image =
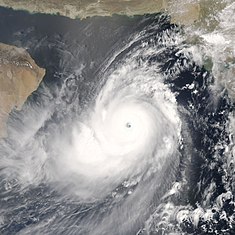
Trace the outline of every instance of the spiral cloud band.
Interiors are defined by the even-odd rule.
[[[8,136],[0,140],[0,234],[71,234],[94,235],[201,234],[220,234],[222,230],[227,234],[234,234],[234,188],[234,129],[234,97],[229,85],[233,79],[232,72],[233,66],[227,59],[232,47],[229,39],[234,5],[224,8],[220,15],[221,21],[215,32],[194,31],[174,25],[167,15],[159,14],[131,17],[118,16],[72,21],[54,15],[51,24],[57,26],[48,31],[48,16],[29,16],[25,13],[0,9],[3,25],[13,25],[5,28],[2,37],[11,37],[10,42],[29,49],[33,56],[47,71],[44,81],[23,106],[21,110],[15,110],[9,115],[8,126]],[[23,24],[12,19],[26,19]],[[223,61],[229,62],[225,67]]]
[[[132,55],[131,59],[127,57],[114,71],[105,72],[107,73],[104,84],[95,99],[94,105],[90,107],[74,127],[71,140],[66,147],[60,150],[60,156],[57,160],[57,166],[60,170],[56,178],[60,177],[63,178],[67,177],[72,181],[75,186],[77,196],[84,200],[96,199],[107,195],[126,180],[138,182],[145,179],[152,174],[156,174],[161,175],[166,167],[176,156],[180,138],[181,124],[174,95],[164,83],[164,80],[156,69],[156,65],[151,67],[144,64],[139,67],[138,60]]]
[[[183,124],[179,105],[168,78],[164,71],[161,59],[165,54],[175,50],[171,48],[177,41],[175,36],[177,32],[172,25],[170,38],[168,30],[161,30],[161,25],[165,23],[165,19],[157,16],[152,24],[146,26],[144,30],[135,34],[123,45],[104,61],[91,81],[87,78],[81,79],[83,67],[74,76],[70,74],[65,76],[61,87],[53,104],[45,103],[49,107],[42,110],[35,103],[35,109],[32,113],[34,106],[29,105],[30,114],[24,113],[27,125],[23,126],[24,135],[17,132],[18,122],[12,124],[11,142],[4,142],[0,146],[0,150],[8,153],[0,161],[2,168],[2,175],[6,174],[9,179],[17,179],[17,184],[26,191],[32,188],[32,192],[39,190],[49,189],[49,194],[48,198],[55,207],[67,205],[62,210],[63,216],[54,217],[48,224],[57,226],[36,227],[29,231],[31,235],[35,231],[46,234],[54,234],[61,233],[61,228],[66,228],[65,234],[133,234],[139,230],[164,195],[172,186],[176,179],[182,156]],[[82,91],[81,86],[90,82],[91,86]]]

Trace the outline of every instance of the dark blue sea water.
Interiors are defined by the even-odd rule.
[[[0,8],[0,41],[26,49],[39,66],[46,69],[46,75],[39,87],[28,99],[21,111],[12,111],[8,123],[9,137],[0,141],[0,224],[0,234],[8,235],[17,234],[72,234],[81,235],[90,234],[94,235],[171,234],[234,234],[234,212],[233,193],[230,186],[231,177],[225,169],[225,152],[231,141],[227,127],[228,118],[233,109],[233,105],[225,92],[219,97],[211,89],[215,78],[204,68],[196,64],[191,57],[184,54],[182,49],[187,47],[187,43],[183,40],[178,44],[173,40],[184,33],[181,27],[170,23],[169,17],[160,14],[130,17],[121,16],[105,17],[94,17],[83,20],[72,20],[65,17],[36,14],[32,15],[26,12]],[[167,162],[158,178],[153,172],[147,179],[131,185],[120,184],[104,197],[93,201],[82,200],[71,193],[78,186],[65,178],[50,181],[50,172],[46,162],[53,162],[58,155],[53,146],[58,136],[72,142],[73,123],[78,119],[95,103],[97,95],[104,85],[103,77],[125,64],[125,59],[137,52],[141,52],[132,59],[140,63],[133,71],[146,67],[146,80],[142,78],[142,84],[147,84],[148,69],[158,65],[158,73],[164,77],[164,83],[175,96],[180,119],[183,124],[181,129],[182,141],[177,148],[177,159]],[[153,48],[157,52],[145,52],[149,48]],[[45,153],[47,159],[45,163],[41,158]],[[54,185],[60,185],[62,180],[63,188]],[[182,210],[187,214],[182,217]],[[35,177],[30,179],[32,172]],[[173,190],[178,185],[177,191]],[[113,197],[114,193],[119,197]],[[172,37],[173,42],[169,42]]]

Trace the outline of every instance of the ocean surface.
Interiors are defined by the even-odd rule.
[[[8,122],[8,137],[0,141],[0,235],[24,234],[129,235],[136,234],[152,235],[169,234],[235,234],[234,193],[234,126],[234,40],[235,20],[233,16],[235,4],[227,1],[227,6],[217,14],[218,26],[212,29],[192,25],[185,27],[172,24],[168,15],[158,14],[130,17],[115,15],[111,17],[94,17],[81,20],[72,20],[65,17],[40,14],[30,14],[26,12],[0,8],[0,41],[26,49],[39,66],[46,69],[46,75],[39,87],[28,99],[20,111],[14,110],[10,115]]]

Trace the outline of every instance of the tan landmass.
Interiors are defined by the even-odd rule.
[[[141,15],[149,13],[168,12],[172,18],[172,22],[185,25],[189,25],[195,22],[203,23],[206,27],[215,27],[217,23],[216,15],[218,11],[222,9],[226,6],[225,2],[220,0],[192,0],[188,1],[182,0],[19,0],[0,0],[0,6],[11,8],[18,10],[26,10],[32,13],[36,13],[57,14],[71,18],[81,18],[81,19],[93,16],[110,16],[114,14],[118,14],[131,16],[136,15]]]
[[[193,1],[193,0],[189,3],[185,4],[185,1],[179,0],[64,0],[39,0],[23,0],[19,1],[13,0],[0,0],[0,6],[9,7],[20,10],[18,9],[26,10],[33,13],[38,12],[50,14],[58,14],[72,18],[84,18],[94,16],[109,16],[114,14],[129,15],[129,16],[136,15],[141,15],[147,13],[156,13],[162,11],[169,11],[169,13],[173,13],[173,21],[177,21],[179,23],[188,24],[193,22],[199,18],[200,14],[200,5],[199,1]]]
[[[146,0],[148,1],[140,0],[65,0],[67,1],[61,0],[29,0],[31,1],[25,0],[18,1],[14,0],[0,0],[0,5],[6,7],[11,7],[14,9],[24,9],[30,12],[39,12],[51,14],[58,14],[72,18],[84,18],[97,15],[102,16],[109,16],[113,14],[119,14],[130,15],[148,13],[153,13],[158,12],[163,9],[166,1],[164,0]]]
[[[13,108],[20,109],[26,100],[29,95],[35,90],[36,90],[38,86],[45,74],[45,70],[37,66],[34,61],[27,52],[23,49],[1,43],[0,44],[0,137],[6,136],[6,122],[9,114]]]

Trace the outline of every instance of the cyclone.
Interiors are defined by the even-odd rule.
[[[52,226],[41,227],[41,223],[33,228],[24,228],[24,234],[40,231],[45,234],[55,234],[60,227],[66,228],[66,234],[132,234],[137,232],[154,209],[153,204],[159,204],[161,198],[171,187],[176,178],[182,155],[182,119],[176,97],[177,93],[173,91],[166,75],[162,70],[162,55],[166,52],[166,48],[174,45],[177,33],[174,26],[167,25],[174,36],[170,39],[168,30],[161,30],[166,21],[165,17],[156,16],[148,19],[151,23],[143,30],[134,34],[105,59],[93,80],[93,85],[87,87],[82,102],[77,95],[83,90],[78,87],[85,83],[81,80],[83,65],[73,74],[68,75],[64,80],[54,103],[46,102],[46,108],[42,108],[29,104],[21,114],[17,114],[9,126],[9,139],[2,142],[0,147],[3,154],[1,161],[1,177],[7,178],[16,183],[15,191],[21,190],[25,193],[47,188],[52,196],[47,196],[47,190],[44,197],[53,201],[54,205],[64,205],[68,208],[80,208],[78,213],[71,212],[69,216],[62,208],[62,213],[67,214],[60,219],[56,217],[49,222]],[[21,127],[24,131],[19,132],[19,139],[17,130],[22,125],[16,119],[21,119],[22,124],[27,118],[28,124]],[[60,223],[59,227],[54,225]]]
[[[196,234],[210,231],[214,234],[225,224],[224,215],[230,216],[232,209],[232,191],[234,184],[226,179],[233,175],[231,150],[232,136],[228,129],[231,125],[233,107],[226,91],[215,86],[213,76],[201,64],[200,50],[186,36],[182,28],[172,23],[167,15],[156,14],[127,19],[127,24],[120,15],[110,23],[103,19],[76,21],[71,29],[58,27],[51,34],[34,30],[43,29],[44,25],[39,22],[39,27],[31,27],[24,31],[20,27],[14,35],[10,31],[5,35],[13,35],[17,39],[16,43],[24,43],[24,39],[28,37],[32,40],[21,46],[29,49],[45,63],[47,74],[45,80],[25,104],[21,111],[13,111],[8,120],[8,137],[0,141],[0,234],[58,234],[99,235]],[[116,36],[105,34],[101,30],[91,37],[91,32],[96,32],[97,20]],[[233,219],[227,219],[227,229],[232,228]],[[71,22],[61,19],[69,27]],[[224,208],[230,204],[231,210]]]
[[[69,208],[73,205],[80,208],[75,220],[63,217],[60,223],[56,218],[52,220],[52,226],[30,228],[23,231],[27,234],[39,230],[46,234],[55,234],[60,227],[52,227],[59,222],[62,227],[70,229],[65,233],[88,234],[130,234],[138,232],[143,223],[154,210],[153,204],[160,204],[160,199],[171,187],[176,178],[182,155],[182,118],[176,98],[177,93],[173,91],[166,75],[162,70],[162,59],[167,47],[173,46],[177,37],[177,29],[173,26],[166,26],[173,32],[170,39],[168,30],[161,30],[166,21],[165,17],[157,17],[147,19],[151,22],[143,31],[134,34],[128,40],[105,59],[93,80],[94,84],[86,88],[82,102],[76,94],[83,91],[78,87],[86,82],[79,81],[82,75],[83,66],[73,75],[68,75],[64,80],[55,102],[50,104],[46,103],[47,107],[43,109],[36,109],[33,113],[32,128],[28,122],[21,138],[16,138],[15,119],[10,130],[10,140],[3,143],[1,150],[6,152],[5,157],[1,161],[2,175],[16,181],[22,190],[41,188],[48,187],[52,195],[56,193],[54,205],[67,204]],[[34,124],[37,119],[38,129]],[[30,106],[31,114],[34,106]],[[13,152],[12,146],[17,146]],[[78,224],[74,228],[73,223]]]
[[[145,65],[139,66],[135,57],[132,54],[131,58],[127,58],[113,71],[109,72],[104,84],[95,98],[94,103],[82,116],[85,116],[78,121],[74,127],[70,143],[67,147],[65,151],[61,150],[60,161],[58,168],[65,166],[66,170],[65,174],[71,174],[72,171],[78,178],[73,181],[79,183],[77,189],[77,194],[85,200],[91,198],[105,196],[126,180],[134,180],[137,182],[141,180],[146,180],[149,175],[154,174],[161,176],[166,170],[167,165],[172,161],[177,162],[179,153],[177,153],[180,139],[181,124],[174,95],[167,86],[163,82],[164,80],[159,73],[148,68]]]

